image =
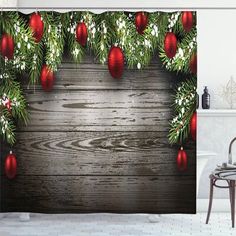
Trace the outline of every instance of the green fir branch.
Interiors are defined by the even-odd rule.
[[[43,64],[44,50],[43,46],[43,42],[41,41],[42,42],[37,43],[33,49],[32,50],[32,61],[30,65],[29,66],[29,83],[31,84],[35,84],[37,83],[40,76],[41,70]]]
[[[35,44],[31,31],[24,19],[20,16],[18,12],[6,12],[0,15],[0,22],[1,34],[5,33],[9,34],[13,37],[14,41],[14,56],[13,60],[8,60],[7,63],[11,64],[9,65],[15,68],[17,72],[21,72],[26,71],[31,63],[32,57],[32,49],[34,48]]]
[[[3,139],[4,140],[11,145],[13,145],[15,142],[15,132],[16,128],[14,123],[7,109],[2,107],[0,107],[0,135]]]
[[[77,25],[80,21],[81,17],[81,13],[79,12],[70,12],[72,13],[67,13],[63,15],[62,21],[65,38],[65,39],[67,42],[67,44],[70,56],[71,56],[74,62],[79,63],[80,63],[84,55],[85,50],[84,49],[77,41],[76,38],[76,29]]]
[[[45,28],[44,34],[43,38],[46,52],[45,59],[46,64],[52,71],[56,71],[58,67],[61,63],[64,49],[64,30],[62,29],[62,25],[61,18],[59,13],[49,12],[45,12],[43,13],[42,14],[42,18],[44,22]]]
[[[189,135],[189,130],[190,126],[189,125],[191,118],[193,114],[196,110],[196,103],[197,95],[196,90],[197,86],[196,81],[197,81],[195,77],[188,79],[180,84],[176,91],[175,100],[174,104],[173,104],[176,114],[175,116],[170,123],[170,128],[168,137],[171,144],[177,144],[175,143],[182,145],[188,137]]]
[[[94,43],[92,44],[92,48],[94,52],[100,63],[105,64],[107,61],[110,48],[112,47],[115,42],[114,43],[115,34],[113,18],[116,14],[117,13],[103,13],[103,14],[95,16],[94,17],[95,25],[89,29],[93,32],[92,33],[91,37],[93,37]]]
[[[166,13],[160,12],[148,13],[149,21],[147,27],[142,35],[137,32],[135,24],[135,13],[119,12],[108,12],[98,15],[88,12],[72,12],[63,14],[48,12],[44,12],[40,13],[44,22],[44,34],[40,43],[35,42],[30,28],[26,19],[19,12],[5,12],[0,15],[0,37],[4,33],[8,33],[13,37],[15,44],[14,60],[7,60],[0,55],[0,98],[2,102],[0,106],[1,117],[0,124],[0,135],[10,143],[13,144],[15,140],[14,134],[15,128],[15,121],[20,120],[27,123],[28,117],[25,99],[19,83],[16,79],[19,73],[26,72],[29,76],[30,83],[35,84],[40,76],[42,66],[44,62],[55,72],[61,63],[66,40],[69,52],[74,61],[80,63],[86,51],[93,51],[99,61],[103,64],[107,62],[108,54],[110,49],[113,45],[121,47],[124,53],[126,63],[129,68],[136,68],[141,69],[148,65],[151,59],[158,49],[159,56],[166,69],[177,73],[183,73],[188,79],[180,84],[179,88],[176,92],[174,108],[176,115],[170,124],[170,128],[169,137],[170,143],[184,143],[189,134],[189,122],[193,113],[196,108],[196,78],[192,77],[189,67],[191,57],[197,50],[197,44],[196,39],[197,31],[195,25],[190,32],[185,32],[181,20],[181,12]],[[167,32],[174,32],[178,40],[177,51],[175,57],[171,59],[167,58],[164,49],[164,40]],[[88,32],[87,45],[83,48],[76,40],[76,27],[79,22],[85,22]],[[9,99],[11,102],[11,112],[4,105],[4,99]]]

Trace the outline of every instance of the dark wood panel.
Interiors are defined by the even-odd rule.
[[[23,86],[29,106],[30,122],[27,127],[19,126],[17,130],[17,142],[13,149],[18,159],[18,174],[15,180],[8,180],[4,174],[3,165],[1,165],[1,206],[3,211],[28,211],[52,213],[63,212],[125,212],[133,213],[137,212],[158,213],[193,213],[195,209],[195,180],[196,144],[191,142],[186,144],[189,161],[188,172],[179,172],[176,168],[176,155],[179,147],[169,145],[167,138],[169,127],[169,122],[173,114],[173,89],[180,78],[173,74],[166,72],[156,56],[147,68],[141,71],[125,69],[123,79],[113,79],[108,72],[107,65],[101,65],[94,61],[94,56],[86,56],[83,62],[77,66],[66,58],[57,71],[54,89],[49,93],[43,92],[39,84],[34,87]],[[10,147],[4,146],[1,157],[2,163]]]
[[[166,175],[179,175],[176,164],[177,147],[171,147],[168,142],[167,136],[168,132],[21,132],[17,134],[17,143],[15,147],[18,163],[18,175]],[[195,172],[195,148],[193,143],[189,143],[187,151],[188,155],[188,170],[182,174],[186,175],[193,175]]]
[[[173,103],[173,99],[170,99],[171,95],[174,94],[172,90],[164,91],[166,90],[144,90],[146,91],[140,90],[82,90],[78,91],[70,90],[56,90],[50,93],[42,91],[38,91],[26,90],[25,94],[30,107],[32,106],[36,110],[42,110],[42,106],[44,111],[49,111],[53,108],[61,112],[70,112],[77,109],[82,108],[86,109],[93,108],[91,109],[122,108],[136,108],[143,109],[164,108],[168,107]]]
[[[167,213],[195,213],[195,177],[185,176],[179,176],[178,178],[171,176],[146,177],[140,176],[127,176],[123,177],[117,176],[110,177],[104,176],[29,176],[18,176],[13,182],[3,178],[4,185],[2,207],[4,211],[16,211],[54,212],[70,212],[74,213],[87,212],[115,212],[126,213],[130,212]]]
[[[115,79],[110,76],[107,65],[102,65],[94,62],[94,56],[86,56],[81,64],[76,64],[68,60],[60,65],[58,70],[56,74],[56,79],[54,89],[71,89],[69,90],[78,89],[86,89],[84,90],[93,89],[99,90],[102,89],[110,89],[114,90],[119,89],[125,90],[134,89],[145,89],[143,90],[152,89],[150,90],[159,89],[171,89],[175,87],[176,81],[179,77],[171,73],[166,72],[161,63],[158,57],[154,57],[151,64],[146,68],[142,70],[137,70],[125,69],[123,75],[121,79]],[[41,90],[40,84],[35,86],[30,86],[31,89]],[[27,88],[27,85],[24,86]]]
[[[19,127],[19,130],[42,131],[82,131],[86,130],[91,131],[97,130],[112,131],[120,130],[145,131],[151,130],[160,131],[166,131],[169,127],[169,122],[172,112],[170,108],[172,100],[170,91],[169,93],[162,91],[142,91],[138,90],[132,91],[124,91],[120,90],[112,91],[108,90],[98,91],[66,91],[58,90],[51,93],[37,92],[27,94],[27,100],[29,104],[29,110],[31,118],[27,127]]]

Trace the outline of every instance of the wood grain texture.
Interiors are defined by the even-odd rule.
[[[121,79],[115,79],[110,76],[107,65],[102,65],[98,63],[94,59],[94,55],[89,56],[87,55],[81,64],[76,64],[64,57],[64,62],[60,65],[56,74],[56,82],[54,86],[54,91],[62,89],[71,90],[102,90],[106,89],[115,90],[129,90],[133,89],[150,90],[175,89],[176,80],[177,82],[180,76],[176,76],[176,74],[166,72],[166,70],[162,65],[158,57],[154,57],[149,66],[143,70],[129,69],[125,69],[125,70]],[[38,90],[42,90],[40,85],[33,86],[29,86],[25,83],[25,89]]]
[[[173,115],[173,97],[175,85],[181,79],[173,74],[166,72],[158,59],[154,58],[149,67],[141,71],[125,69],[123,79],[114,79],[110,76],[106,66],[96,63],[93,56],[87,56],[81,64],[76,65],[66,58],[56,74],[56,79],[53,91],[49,93],[42,91],[40,85],[28,87],[27,84],[23,85],[29,107],[30,121],[27,127],[20,125],[17,129],[17,142],[13,149],[17,156],[18,166],[18,173],[15,180],[7,180],[4,171],[4,164],[1,165],[1,211],[23,211],[53,213],[71,212],[76,213],[84,212],[151,213],[194,213],[196,208],[195,204],[196,184],[196,144],[191,141],[185,145],[188,156],[188,170],[184,172],[179,172],[176,167],[176,157],[179,147],[169,145],[167,136],[169,128],[169,122]],[[9,146],[3,145],[1,152],[1,162],[4,163],[5,157],[9,150]]]
[[[42,91],[27,94],[27,100],[29,104],[30,122],[27,127],[22,126],[19,130],[24,131],[79,131],[94,131],[98,130],[103,131],[125,130],[138,131],[149,131],[147,130],[165,131],[168,129],[172,111],[170,109],[171,104],[170,93],[161,90],[160,92],[148,91],[125,91],[121,90],[113,91],[108,90],[98,91],[63,91],[59,90],[51,93],[46,93]]]
[[[21,132],[17,134],[17,143],[15,147],[17,151],[18,169],[18,175],[112,175],[151,175],[155,176],[164,175],[179,175],[176,165],[176,158],[177,148],[171,148],[167,139],[167,132],[98,132]],[[188,165],[188,169],[183,175],[193,175],[195,168],[195,149],[192,143],[189,143],[187,151],[189,160]]]
[[[195,213],[195,201],[191,200],[195,198],[195,191],[191,191],[196,177],[182,176],[178,178],[171,176],[150,177],[148,176],[26,176],[19,176],[13,181],[3,180],[6,187],[3,191],[3,210],[14,211],[45,212],[49,213],[70,212],[74,213],[81,212],[117,212],[128,213],[132,212],[153,213],[171,213],[176,212],[191,213]]]

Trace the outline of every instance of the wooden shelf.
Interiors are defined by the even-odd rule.
[[[197,112],[198,117],[236,117],[236,109],[212,109],[206,110],[202,109],[198,109]]]

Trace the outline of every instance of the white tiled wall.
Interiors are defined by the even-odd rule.
[[[17,7],[17,0],[0,0],[0,8],[3,7]]]
[[[209,190],[209,175],[215,168],[217,164],[228,161],[228,150],[230,141],[236,136],[236,111],[231,114],[226,115],[225,113],[220,114],[218,111],[217,115],[212,114],[212,113],[205,116],[198,114],[198,124],[197,149],[199,150],[208,151],[216,153],[216,156],[210,158],[204,170],[200,180],[200,185],[198,197],[204,199],[208,198]],[[229,195],[228,190],[220,189],[215,191],[215,198],[228,198]],[[236,162],[236,142],[232,149],[234,162]]]

